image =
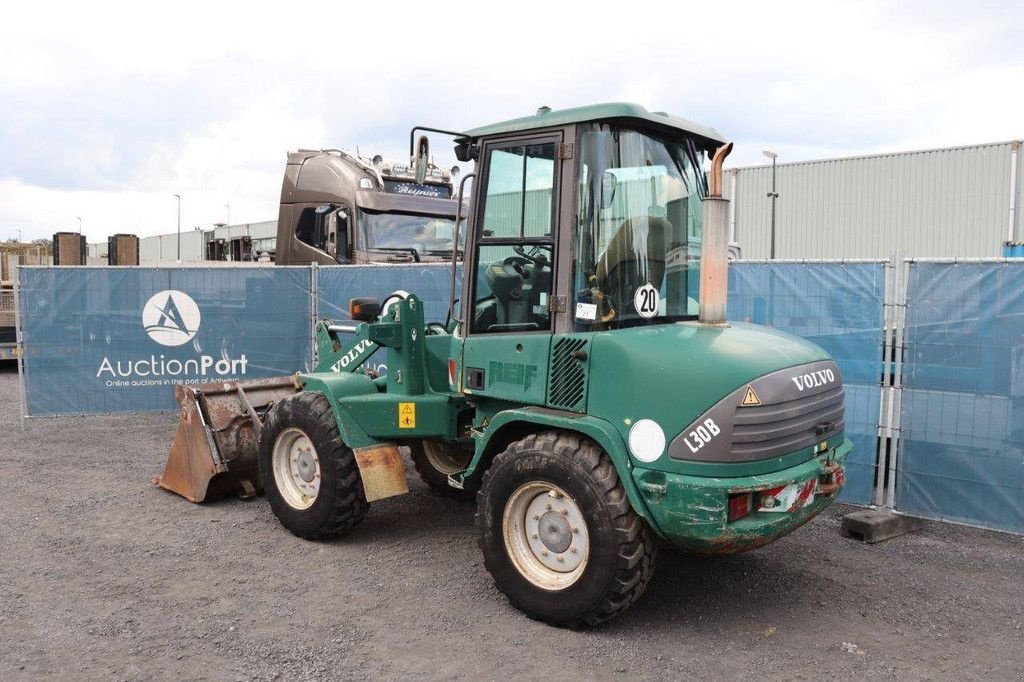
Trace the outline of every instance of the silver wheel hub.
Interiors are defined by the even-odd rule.
[[[272,453],[272,466],[276,488],[288,505],[299,510],[308,509],[316,500],[319,492],[321,473],[318,455],[315,448],[306,434],[298,428],[291,427],[286,429],[279,434],[275,442]]]
[[[584,572],[589,556],[589,533],[581,511],[577,503],[559,487],[549,483],[537,481],[524,484],[514,491],[506,503],[503,518],[503,530],[506,550],[513,564],[526,579],[539,587],[549,590],[565,589],[576,582]]]
[[[314,481],[318,467],[315,455],[307,451],[301,451],[296,460],[296,466],[297,472],[301,479],[308,483]]]
[[[566,552],[572,543],[572,531],[570,525],[563,515],[550,510],[540,517],[536,529],[541,543],[551,552],[558,554]],[[532,519],[527,522],[529,527],[533,525]]]

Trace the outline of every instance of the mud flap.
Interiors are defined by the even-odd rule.
[[[397,445],[390,443],[386,443],[353,450],[362,481],[367,502],[371,502],[389,497],[408,493],[405,465]]]

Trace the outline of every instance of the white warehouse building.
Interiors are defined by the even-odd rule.
[[[776,164],[776,208],[775,257],[782,259],[821,259],[913,257],[1000,257],[1004,242],[1024,239],[1020,206],[1024,161],[1020,140],[960,147],[791,163]],[[732,240],[739,243],[744,259],[763,259],[771,256],[772,165],[727,169],[725,192],[731,199],[730,229]]]

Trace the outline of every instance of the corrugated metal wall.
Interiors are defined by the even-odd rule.
[[[777,165],[776,258],[889,258],[892,254],[917,257],[1000,257],[1009,226],[1011,159],[1013,142],[955,148]],[[735,169],[734,234],[745,258],[768,258],[771,214],[771,166]],[[1016,238],[1022,238],[1019,197]],[[732,178],[727,170],[726,192],[732,192]],[[1016,181],[1018,196],[1023,173],[1018,171]],[[1018,165],[1024,171],[1024,154],[1018,153]]]
[[[215,238],[222,238],[227,239],[245,236],[249,236],[255,239],[260,239],[276,237],[277,229],[277,220],[272,220],[253,223],[229,225],[215,228],[214,233]]]
[[[177,258],[177,233],[140,238],[140,263],[165,262],[174,262]],[[181,232],[181,260],[186,261],[202,260],[204,256],[204,236],[202,231],[195,230]]]

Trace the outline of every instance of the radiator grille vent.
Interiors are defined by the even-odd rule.
[[[587,339],[564,337],[555,341],[551,355],[549,405],[572,410],[582,410],[586,391],[586,361],[572,357],[572,353],[585,350]]]
[[[738,461],[765,459],[813,445],[844,430],[844,390],[840,385],[824,392],[783,402],[755,407],[737,407],[732,440],[733,444],[732,451]]]

